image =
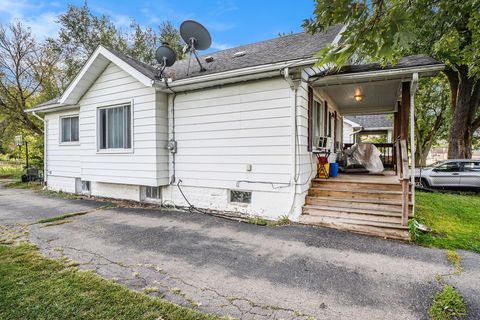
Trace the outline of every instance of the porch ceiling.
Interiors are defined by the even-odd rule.
[[[383,80],[385,81],[365,82],[338,85],[320,86],[314,88],[320,91],[322,95],[327,95],[337,106],[342,115],[370,114],[389,113],[396,111],[397,106],[397,102],[400,96],[401,80]],[[354,96],[360,94],[362,98],[362,101],[357,101]]]

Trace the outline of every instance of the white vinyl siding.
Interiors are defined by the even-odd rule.
[[[61,128],[61,138],[60,142],[63,143],[78,142],[79,140],[79,117],[77,116],[66,116],[60,118]]]
[[[72,110],[45,114],[46,127],[45,130],[47,135],[46,142],[46,149],[47,175],[61,177],[80,177],[80,157],[81,147],[79,142],[73,143],[62,143],[61,134],[62,136],[62,119],[64,119],[72,116]],[[62,181],[59,189],[66,191],[66,188]],[[56,180],[48,178],[48,183],[53,182]],[[74,190],[74,184],[70,187]],[[78,114],[78,110],[74,111]]]
[[[145,86],[113,63],[110,63],[81,99],[79,103],[81,112],[80,117],[81,164],[81,178],[88,181],[132,185],[154,186],[167,185],[169,181],[168,168],[168,153],[166,146],[168,129],[167,114],[167,106],[165,94],[155,92],[155,88]],[[130,149],[112,149],[99,150],[98,110],[107,106],[123,106],[130,102],[131,126],[131,144]],[[124,146],[125,141],[112,139],[113,146]],[[92,188],[92,194],[96,191]]]
[[[98,120],[99,149],[131,149],[131,107],[129,103],[128,105],[103,108],[99,108],[97,116]]]
[[[177,179],[181,179],[184,185],[189,186],[258,190],[281,192],[287,192],[291,189],[284,186],[289,184],[291,178],[292,152],[292,120],[291,115],[293,99],[292,91],[285,80],[278,78],[236,84],[218,88],[205,89],[184,94],[177,94],[175,102],[175,129],[178,150],[175,159],[175,171]],[[253,182],[270,182],[283,188],[274,188],[269,184]],[[252,171],[245,169],[251,164]]]

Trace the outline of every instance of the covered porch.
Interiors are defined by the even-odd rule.
[[[379,151],[384,170],[373,174],[368,172],[353,173],[346,170],[342,171],[335,177],[313,179],[306,200],[300,222],[397,239],[409,239],[408,228],[408,219],[414,215],[414,181],[412,180],[414,167],[413,152],[409,151],[414,148],[414,97],[419,77],[435,76],[443,67],[434,60],[426,57],[418,57],[401,62],[394,67],[382,68],[379,64],[348,66],[334,73],[320,70],[312,70],[309,79],[310,90],[309,121],[311,132],[312,153],[327,151],[331,154],[328,162],[342,162],[339,158],[345,149],[351,147],[352,143],[343,144],[342,123],[337,119],[346,116],[384,114],[391,115],[393,123],[393,133],[390,142],[380,142],[374,143]],[[316,107],[322,103],[325,115],[333,113],[333,124],[330,117],[320,121]],[[325,130],[319,129],[319,123],[327,127],[334,126],[333,135],[327,136],[331,129]],[[331,139],[330,143],[325,143],[324,133],[327,138]]]

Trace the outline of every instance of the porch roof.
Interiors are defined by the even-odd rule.
[[[388,113],[397,111],[397,102],[401,96],[401,83],[412,80],[413,75],[417,73],[419,77],[427,77],[435,75],[444,68],[443,64],[429,57],[420,55],[402,58],[397,65],[391,65],[383,66],[377,63],[371,64],[347,66],[335,71],[331,70],[319,69],[312,68],[309,79],[310,85],[332,100],[336,105],[342,115],[354,115]],[[360,100],[355,99],[356,94],[360,96]]]

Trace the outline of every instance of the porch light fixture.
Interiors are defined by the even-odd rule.
[[[355,91],[354,97],[357,102],[361,102],[364,98],[364,96],[361,91],[361,90],[357,88]]]

